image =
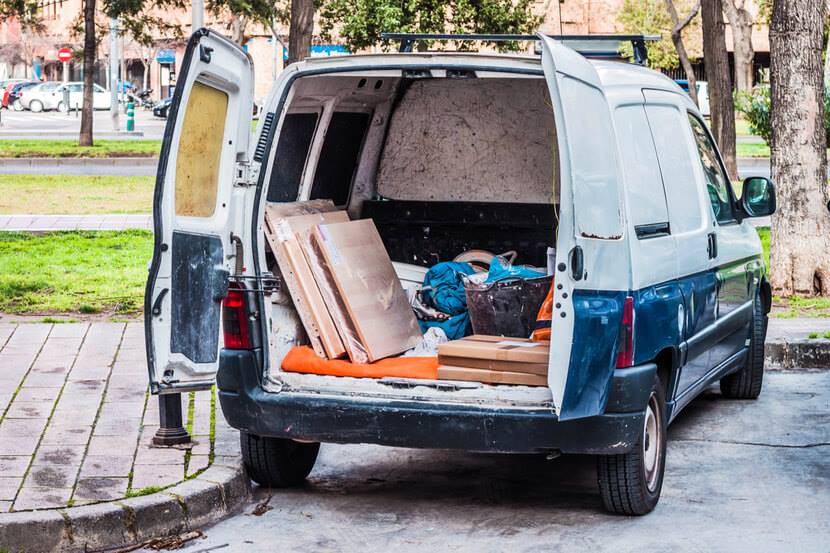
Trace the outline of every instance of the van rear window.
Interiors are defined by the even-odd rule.
[[[347,203],[353,178],[366,132],[371,118],[371,114],[356,112],[334,112],[327,129],[311,190],[310,199],[331,199],[335,205],[341,206]]]
[[[318,113],[290,113],[285,116],[273,162],[267,197],[268,202],[292,202],[297,200],[303,172],[311,143],[314,135],[318,119]]]

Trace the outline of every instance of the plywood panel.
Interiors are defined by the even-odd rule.
[[[398,354],[415,346],[422,338],[416,319],[373,222],[368,219],[352,222],[318,225],[313,230],[314,239],[320,247],[329,269],[370,361]]]

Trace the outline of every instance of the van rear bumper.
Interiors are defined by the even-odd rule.
[[[226,420],[234,428],[257,435],[332,443],[368,443],[401,447],[524,453],[558,450],[564,453],[613,454],[628,452],[633,448],[642,432],[644,409],[621,413],[609,413],[599,416],[562,422],[549,410],[505,409],[414,401],[385,400],[291,392],[269,393],[260,386],[258,364],[252,351],[222,350],[217,383],[220,403]],[[628,369],[631,375],[641,372]]]

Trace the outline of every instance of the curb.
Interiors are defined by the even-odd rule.
[[[12,552],[39,553],[64,553],[85,552],[138,544],[152,538],[174,535],[215,522],[234,512],[251,495],[250,481],[244,470],[238,457],[224,458],[218,457],[212,465],[194,479],[185,481],[160,492],[149,495],[69,508],[0,514],[0,546]]]
[[[5,169],[16,167],[33,168],[41,167],[45,165],[52,166],[66,166],[78,167],[95,166],[103,164],[114,166],[126,166],[130,167],[141,166],[157,166],[159,157],[154,156],[150,157],[133,156],[129,157],[11,157],[0,157],[0,165]]]
[[[765,363],[771,370],[782,369],[830,369],[830,340],[824,339],[794,339],[789,341],[773,342],[767,342],[765,346]]]

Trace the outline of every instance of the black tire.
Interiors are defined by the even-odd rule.
[[[32,100],[29,104],[29,110],[34,113],[39,113],[45,110],[42,102],[38,100]]]
[[[320,443],[303,443],[285,439],[266,437],[240,432],[241,452],[245,469],[252,480],[261,486],[278,488],[296,486],[304,481],[314,466],[320,447]]]
[[[598,483],[604,506],[610,513],[628,515],[643,515],[652,511],[657,505],[661,492],[665,467],[667,422],[666,418],[665,395],[659,378],[655,375],[644,421],[643,431],[636,445],[630,452],[625,454],[599,456],[597,465]]]
[[[759,396],[762,389],[764,370],[764,349],[768,319],[759,296],[757,294],[753,306],[753,314],[750,329],[749,338],[750,342],[744,367],[738,371],[723,377],[720,381],[721,392],[724,397],[732,399],[755,399]]]

